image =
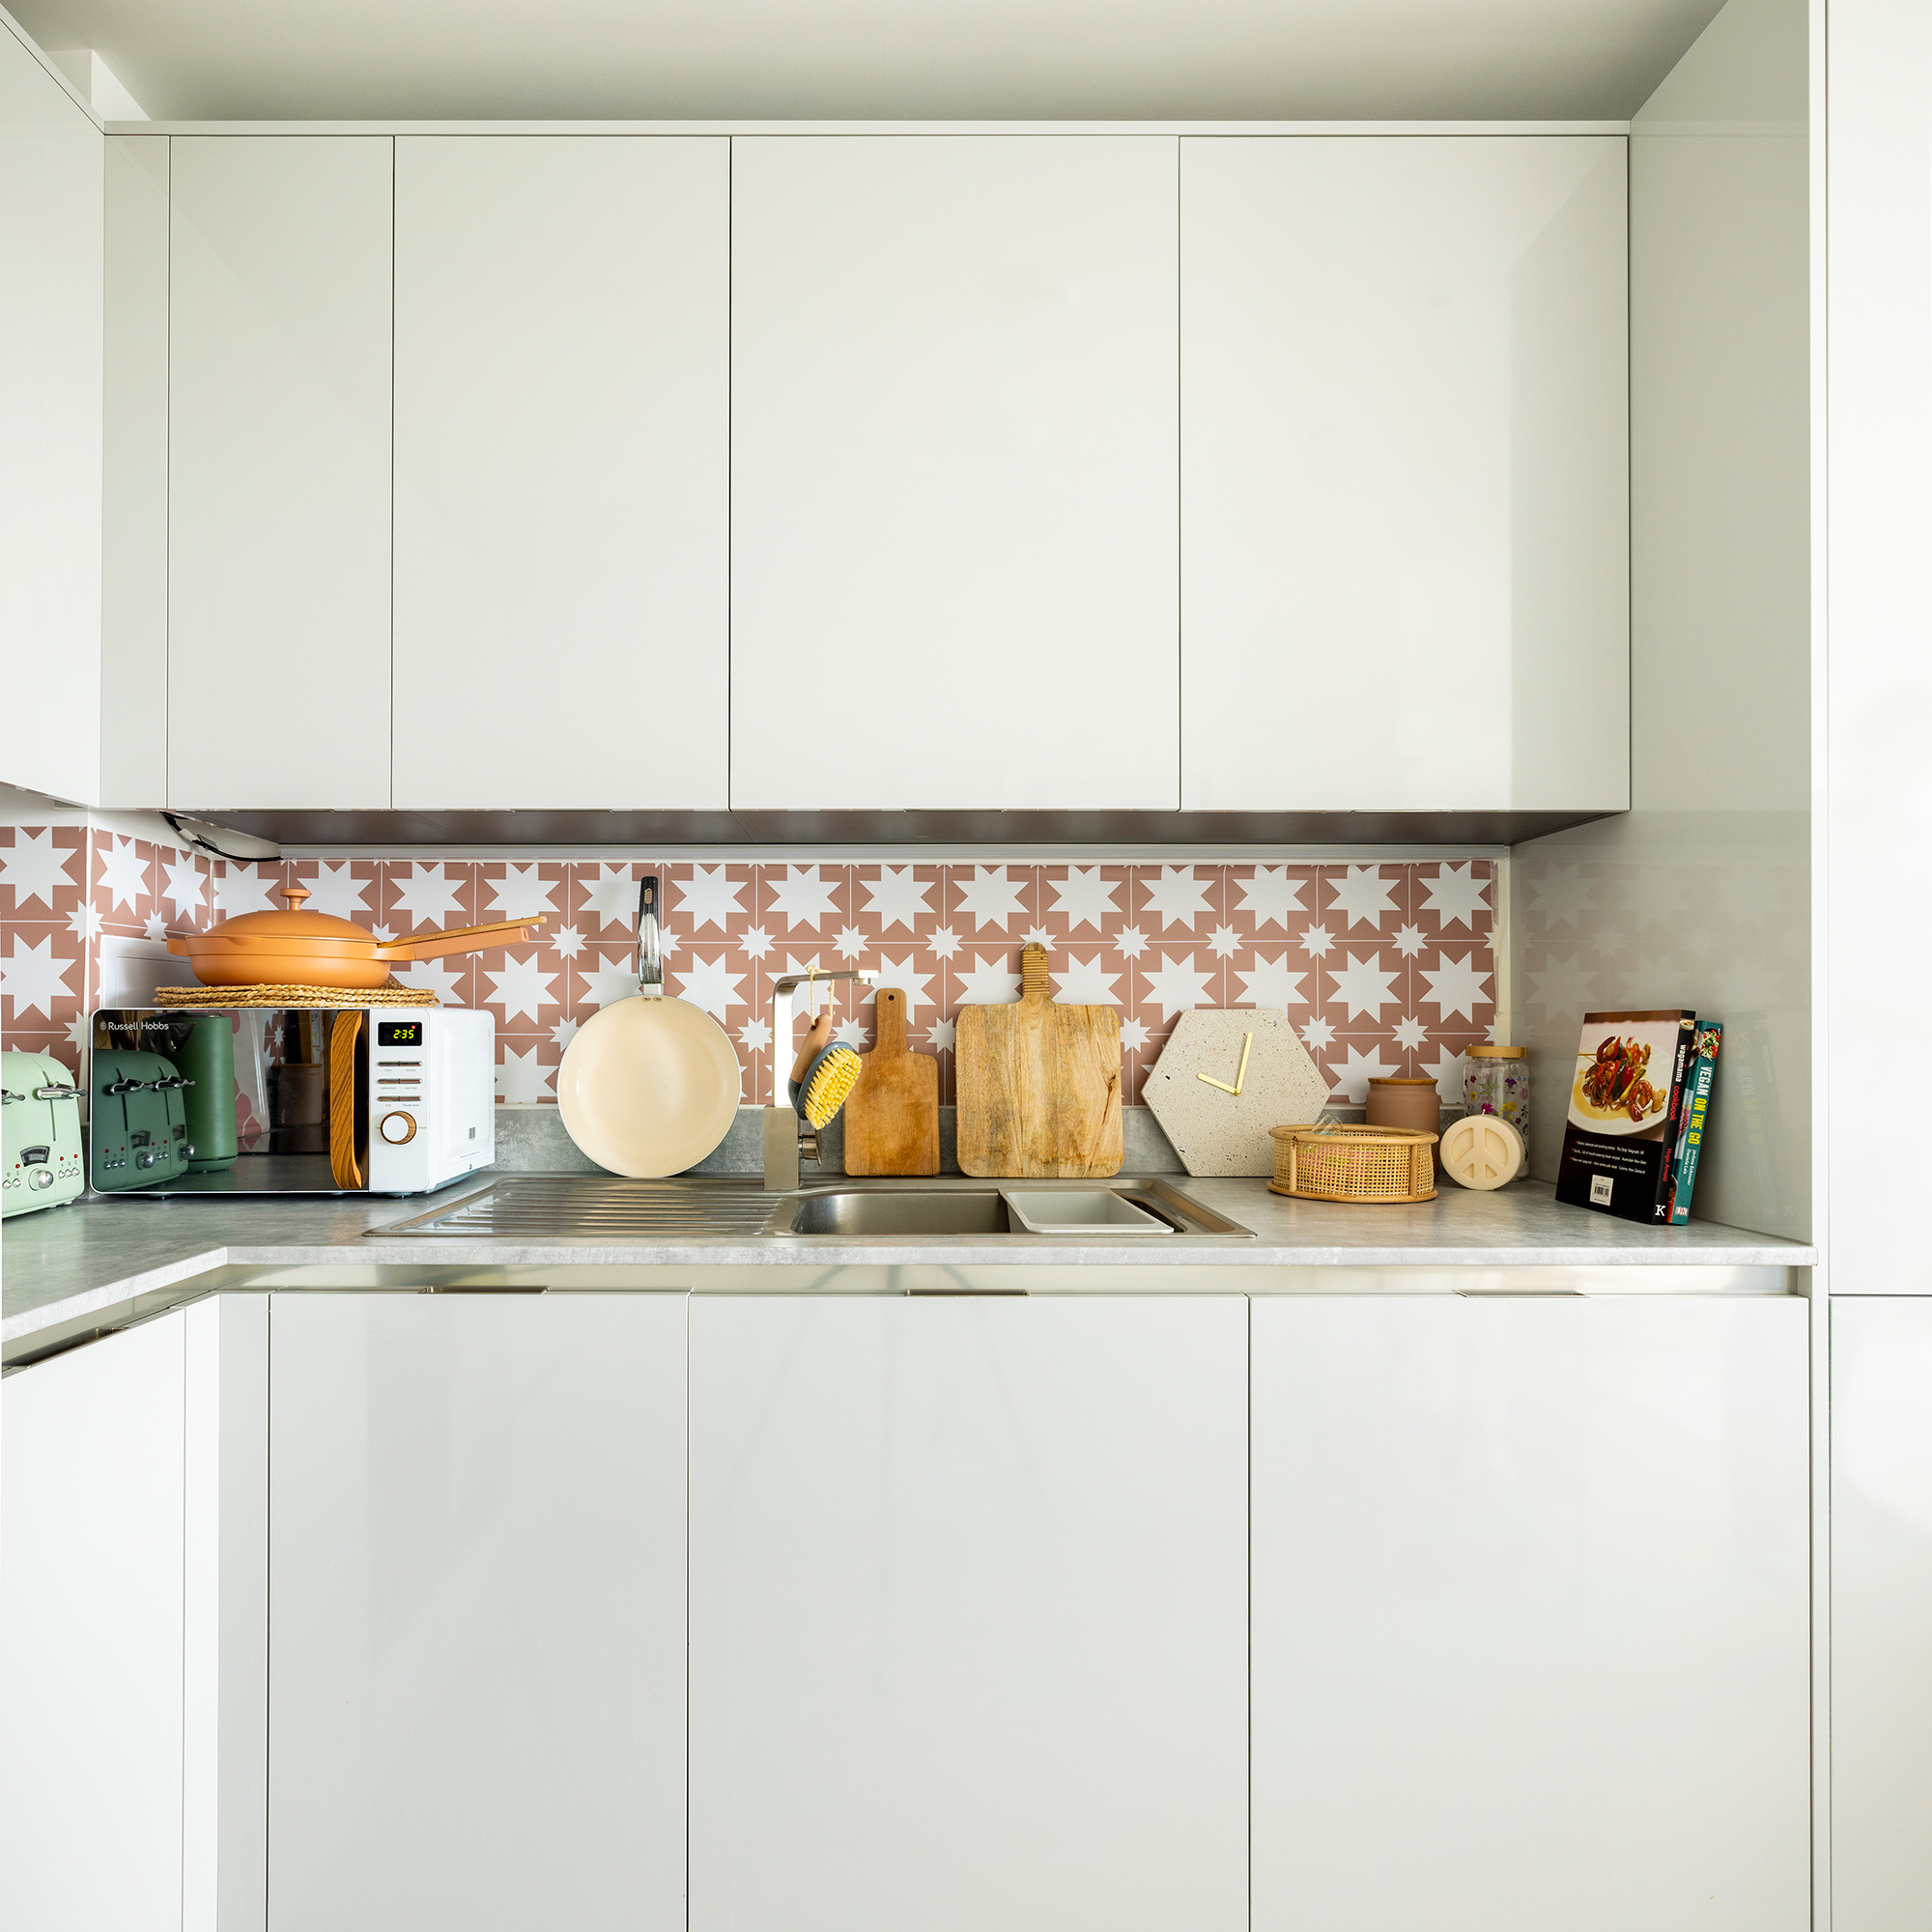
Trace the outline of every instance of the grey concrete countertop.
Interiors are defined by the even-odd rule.
[[[1445,1186],[1436,1202],[1403,1208],[1362,1208],[1276,1197],[1261,1179],[1175,1179],[1186,1193],[1256,1236],[1192,1243],[1184,1256],[1141,1237],[1050,1236],[882,1238],[672,1236],[624,1243],[364,1236],[461,1199],[497,1177],[485,1174],[426,1199],[91,1200],[8,1221],[0,1246],[0,1341],[15,1355],[37,1336],[164,1306],[243,1270],[306,1269],[364,1270],[370,1286],[409,1287],[405,1272],[455,1268],[787,1270],[753,1281],[773,1287],[829,1284],[828,1270],[1014,1269],[1013,1282],[1051,1271],[1055,1292],[1065,1292],[1068,1269],[1161,1269],[1194,1287],[1266,1288],[1266,1271],[1295,1271],[1274,1285],[1314,1286],[1299,1270],[1337,1269],[1795,1269],[1815,1264],[1814,1248],[1708,1223],[1656,1230],[1555,1203],[1550,1186],[1528,1181],[1490,1194]],[[1242,1269],[1240,1277],[1202,1276],[1201,1270]],[[807,1186],[848,1184],[832,1176]]]

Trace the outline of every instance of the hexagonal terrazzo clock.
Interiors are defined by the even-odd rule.
[[[1274,1147],[1268,1132],[1274,1125],[1315,1122],[1331,1100],[1326,1085],[1284,1013],[1270,1009],[1196,1009],[1182,1014],[1156,1063],[1146,1074],[1142,1094],[1191,1176],[1264,1176],[1274,1172]]]

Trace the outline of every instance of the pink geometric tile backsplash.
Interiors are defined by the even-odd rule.
[[[663,877],[666,989],[713,1012],[738,1046],[747,1104],[771,1095],[769,999],[775,976],[809,967],[867,966],[906,993],[911,1044],[939,1055],[942,1103],[952,1103],[953,1017],[961,1005],[1017,997],[1020,948],[1034,938],[1047,946],[1057,999],[1116,1005],[1122,1015],[1128,1103],[1181,1012],[1196,1007],[1272,1007],[1286,1011],[1339,1097],[1360,1103],[1371,1075],[1435,1075],[1445,1100],[1460,1094],[1460,1054],[1490,1037],[1495,1003],[1490,862],[1128,864],[709,861],[307,859],[247,866],[79,827],[0,827],[0,1029],[9,1047],[49,1051],[71,1063],[99,980],[99,940],[110,935],[163,937],[279,904],[282,885],[307,887],[310,906],[359,922],[383,937],[543,912],[537,944],[409,965],[397,975],[451,1003],[487,1009],[497,1021],[500,1100],[554,1101],[555,1069],[574,1032],[605,1003],[634,990],[637,879],[650,871]],[[854,1008],[849,985],[836,994],[843,1037],[863,1050],[872,1042],[870,993]]]

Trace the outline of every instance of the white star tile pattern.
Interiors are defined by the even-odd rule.
[[[1018,997],[1020,945],[1032,934],[1045,943],[1056,999],[1112,1006],[1121,1015],[1128,1102],[1183,1010],[1264,1006],[1284,1012],[1332,1087],[1347,1091],[1378,1071],[1437,1077],[1444,1099],[1458,1097],[1463,1050],[1488,1037],[1496,1013],[1489,862],[973,863],[595,861],[509,856],[470,861],[337,857],[237,867],[213,857],[75,826],[0,827],[0,1029],[9,1044],[72,1058],[99,979],[99,939],[201,931],[233,907],[277,905],[282,884],[306,886],[312,908],[397,933],[544,912],[535,943],[419,963],[400,975],[496,1018],[498,1097],[521,1104],[554,1102],[555,1070],[576,1030],[605,1004],[635,990],[637,881],[648,871],[662,877],[666,990],[712,1012],[739,1047],[747,1102],[771,1096],[770,986],[791,964],[867,968],[907,993],[910,1043],[940,1058],[942,1100],[952,1103],[953,1019],[961,1004]],[[1561,1006],[1617,997],[1611,975],[1582,973],[1575,934],[1615,897],[1588,869],[1553,867],[1533,885],[1532,923],[1555,943],[1531,950],[1522,997]],[[872,1041],[873,995],[837,997],[841,1035],[863,1048]]]

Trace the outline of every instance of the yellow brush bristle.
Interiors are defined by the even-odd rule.
[[[859,1055],[849,1047],[840,1046],[834,1049],[822,1063],[807,1087],[804,1102],[805,1118],[814,1130],[822,1128],[838,1114],[860,1077],[862,1066]]]

